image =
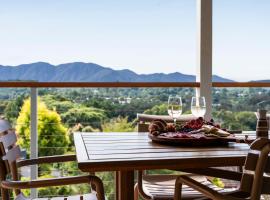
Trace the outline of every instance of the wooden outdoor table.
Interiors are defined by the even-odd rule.
[[[148,137],[148,133],[75,133],[74,136],[78,165],[79,169],[85,172],[102,171],[117,171],[119,176],[117,181],[119,186],[118,191],[119,192],[118,199],[123,200],[133,200],[134,175],[134,170],[163,169],[201,168],[223,166],[242,166],[244,163],[245,157],[249,148],[248,144],[231,143],[227,146],[213,147],[185,147],[160,145],[152,142]]]

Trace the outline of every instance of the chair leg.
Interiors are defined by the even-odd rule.
[[[175,200],[181,200],[182,190],[182,183],[179,178],[177,178],[175,184],[174,199]]]
[[[96,191],[96,187],[95,184],[91,183],[90,182],[91,188],[92,190]],[[95,176],[95,172],[90,172],[89,174],[93,176]]]
[[[105,194],[103,184],[100,179],[96,179],[97,180],[93,181],[93,184],[95,184],[97,195],[97,199],[100,200],[105,200]]]
[[[139,200],[139,195],[137,182],[134,187],[134,200]]]

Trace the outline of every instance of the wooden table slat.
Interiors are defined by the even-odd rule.
[[[195,151],[188,151],[169,149],[133,149],[115,150],[114,149],[108,150],[101,150],[91,149],[87,149],[88,154],[91,155],[109,155],[128,154],[141,154],[154,153],[158,154],[163,153],[170,153],[174,152],[179,154],[180,153],[188,153],[186,152],[192,153],[197,151],[193,150]],[[213,153],[217,152],[221,152],[225,150],[218,150],[220,151],[213,150],[207,149],[209,150],[202,150],[199,152],[207,154],[210,152],[214,152]],[[245,152],[249,149],[239,149],[239,153],[241,151]],[[232,150],[227,150],[227,152],[232,152],[237,153],[236,151]]]
[[[129,150],[136,149],[167,149],[171,150],[172,149],[186,151],[198,151],[198,147],[194,148],[188,147],[182,147],[163,145],[158,144],[149,142],[147,143],[141,143],[137,144],[125,143],[121,144],[115,143],[117,144],[105,143],[101,143],[95,142],[97,143],[91,143],[85,142],[85,143],[87,147],[86,148],[90,150],[95,150],[100,149],[104,150],[119,149],[125,149]],[[233,145],[233,142],[232,144],[228,146],[212,147],[200,147],[201,152],[202,151],[209,150],[216,150],[214,151],[224,150],[226,151],[232,149],[235,151],[239,149],[239,150],[244,149],[249,149],[248,145],[242,144]]]
[[[88,152],[89,158],[91,160],[102,160],[107,161],[105,160],[122,159],[136,159],[145,158],[154,159],[161,158],[159,159],[171,157],[177,158],[182,157],[182,158],[187,157],[193,158],[200,157],[208,157],[206,158],[215,157],[221,157],[225,155],[227,156],[238,155],[246,155],[246,151],[238,151],[236,152],[232,151],[228,152],[225,154],[223,150],[222,152],[216,151],[209,151],[205,152],[166,152],[148,153],[144,153],[142,154],[134,152],[134,153],[116,154],[112,154],[94,155],[90,152]]]

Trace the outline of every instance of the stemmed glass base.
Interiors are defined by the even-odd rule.
[[[174,122],[174,125],[176,125],[176,118],[173,118]]]
[[[177,117],[179,117],[182,113],[182,101],[181,97],[177,96],[169,96],[168,103],[168,114],[173,118],[174,124],[175,126],[176,124]]]

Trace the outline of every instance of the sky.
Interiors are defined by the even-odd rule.
[[[196,74],[196,49],[197,41],[196,0],[97,0],[0,0],[0,65],[17,65],[41,61],[53,64],[59,64],[78,61],[95,63],[116,69],[129,69],[141,74],[165,72],[163,73],[179,72],[187,74]],[[270,79],[270,0],[213,0],[213,73],[228,78],[239,81],[243,81],[263,79]]]

